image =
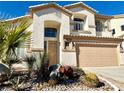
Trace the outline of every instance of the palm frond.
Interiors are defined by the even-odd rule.
[[[18,20],[16,21],[18,22],[8,21],[2,21],[4,20],[0,19],[0,52],[1,56],[0,54],[0,59],[6,60],[7,62],[7,59],[14,55],[16,57],[17,57],[16,54],[15,50],[23,43],[21,42],[24,42],[30,37],[31,33],[31,32],[25,30],[30,26],[31,22],[32,21],[28,18],[23,18]]]

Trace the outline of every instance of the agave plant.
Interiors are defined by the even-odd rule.
[[[0,50],[1,56],[0,54],[0,59],[2,59],[2,63],[3,62],[9,65],[10,66],[11,64],[11,60],[10,62],[9,58],[14,58],[15,60],[17,59],[16,48],[19,48],[23,42],[24,43],[28,38],[29,36],[30,38],[31,32],[26,31],[26,30],[30,25],[31,21],[29,21],[29,18],[23,18],[19,20],[15,23],[14,23],[10,21],[1,21],[0,24]]]
[[[29,73],[28,76],[29,78],[31,74],[31,73],[33,70],[34,64],[36,61],[36,60],[35,56],[31,55],[31,56],[26,55],[24,59],[24,61],[28,62],[27,63],[28,69],[29,72],[27,73]]]
[[[38,59],[39,62],[37,62],[37,76],[40,81],[41,78],[46,80],[46,79],[50,78],[48,77],[49,75],[48,67],[49,63],[48,56],[46,52],[42,53],[44,54],[39,53],[39,59],[38,57],[39,61]]]

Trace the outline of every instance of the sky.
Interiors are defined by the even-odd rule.
[[[22,16],[29,13],[29,6],[38,5],[36,4],[48,3],[52,1],[0,1],[0,14],[12,16],[10,17],[14,18],[12,17],[17,17]],[[82,1],[86,4],[98,11],[99,11],[100,14],[109,15],[111,15],[124,14],[124,1]],[[57,3],[62,6],[73,3],[75,3],[78,1],[54,1]]]

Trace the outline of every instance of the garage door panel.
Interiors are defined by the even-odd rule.
[[[79,46],[79,52],[78,56],[79,60],[78,58],[79,63],[78,63],[80,67],[84,67],[83,66],[87,67],[91,67],[104,66],[117,66],[118,64],[117,51],[117,47],[103,47],[99,46],[101,47],[95,46],[91,47],[87,46],[89,47],[85,46]]]

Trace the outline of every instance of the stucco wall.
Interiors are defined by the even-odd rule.
[[[62,51],[61,51],[63,48],[63,35],[69,35],[70,33],[70,20],[69,16],[68,16],[60,11],[56,9],[52,8],[47,8],[49,9],[45,9],[37,12],[33,14],[33,34],[32,38],[33,36],[33,40],[32,47],[35,48],[39,48],[43,49],[44,47],[44,22],[48,20],[49,21],[54,21],[59,23],[60,25],[59,36],[60,34],[59,39],[60,45],[59,47],[60,51],[59,49],[60,55],[60,63],[61,63],[63,58],[62,57]]]
[[[115,29],[115,33],[116,32],[114,36],[116,37],[121,35],[124,34],[124,31],[121,31],[121,25],[124,25],[124,18],[114,18],[116,19],[111,19],[110,23],[111,21],[111,29]]]
[[[77,66],[76,56],[76,52],[62,52],[62,57],[64,60],[62,62],[63,66],[64,65]]]
[[[27,47],[27,43],[24,44],[25,45],[19,48],[16,49],[16,53],[17,53],[17,55],[19,58],[24,58],[25,57],[25,55],[28,55],[28,53],[27,53],[27,48],[26,48]],[[30,32],[33,32],[33,24],[32,24],[27,28],[26,31],[30,31]],[[32,38],[32,35],[31,35],[31,38]],[[32,33],[33,34],[33,33]],[[32,42],[32,41],[31,41]]]
[[[112,37],[112,32],[106,31],[102,31],[104,32],[96,32],[96,35],[99,36],[108,37]]]
[[[44,36],[44,21],[48,20],[55,21],[61,24],[60,29],[60,34],[61,34],[60,38],[64,36],[62,36],[63,32],[64,34],[68,34],[70,33],[69,29],[70,31],[69,22],[69,17],[64,14],[60,11],[57,10],[53,8],[47,8],[49,9],[45,9],[40,11],[33,14],[33,40],[34,38],[33,42],[34,40],[33,45],[33,47],[38,48],[43,48]]]
[[[96,31],[96,36],[110,37],[113,37],[112,34],[111,28],[110,19],[97,18],[96,16],[96,20],[98,20],[102,22],[104,26],[103,31]]]
[[[123,35],[124,33],[124,31],[121,30],[121,25],[124,25],[124,18],[113,18],[115,19],[111,19],[110,23],[111,21],[111,29],[115,29],[115,33],[114,37],[118,37],[121,36],[121,38],[124,38],[120,35]],[[124,53],[120,53],[120,65],[123,64],[124,64]],[[124,42],[122,42],[122,46],[124,50]]]
[[[91,31],[92,34],[88,34],[86,35],[91,35],[95,36],[96,35],[96,31],[95,28],[88,27],[91,26],[95,26],[95,18],[94,14],[85,9],[84,9],[80,7],[78,8],[69,9],[72,10],[70,11],[77,13],[81,13],[87,16],[86,18],[85,27],[84,25],[84,30],[89,31]]]
[[[120,65],[124,65],[124,53],[120,53]]]

